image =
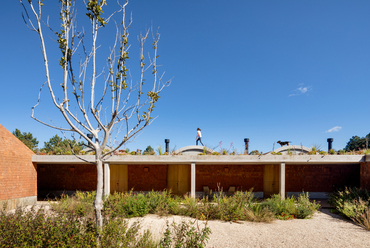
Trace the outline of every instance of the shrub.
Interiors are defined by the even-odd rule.
[[[334,206],[339,213],[340,214],[354,221],[355,223],[368,230],[370,230],[370,191],[364,189],[354,188],[346,188],[343,191],[339,190],[335,191],[329,198],[329,203]]]
[[[197,247],[201,248],[205,247],[209,239],[209,234],[211,234],[210,228],[205,224],[204,228],[200,229],[198,221],[196,223],[196,227],[194,226],[195,222],[187,221],[189,222],[183,221],[177,225],[174,221],[170,226],[167,220],[166,224],[167,227],[163,237],[160,242],[160,247],[164,248],[179,247],[190,248]]]
[[[302,192],[304,193],[302,194],[297,198],[296,207],[295,217],[299,219],[305,219],[310,217],[319,209],[320,205],[318,203],[317,205],[315,201],[311,202],[309,199],[309,195],[307,191],[306,193]]]
[[[48,213],[42,208],[37,210],[33,208],[29,211],[24,211],[18,208],[15,213],[0,212],[0,247],[96,247],[96,231],[95,220],[90,218],[81,218],[75,214],[70,212],[61,214],[52,214]],[[154,242],[149,231],[145,231],[141,236],[139,233],[140,224],[136,222],[129,227],[128,222],[118,218],[104,218],[104,224],[101,237],[101,247],[157,247],[158,243]]]
[[[280,196],[281,195],[273,195],[273,196],[262,203],[261,204],[263,207],[267,207],[271,212],[275,214],[276,218],[281,219],[287,219],[294,218],[295,210],[296,210],[295,201],[294,197],[287,197],[286,199],[282,200]]]
[[[288,197],[282,201],[280,195],[274,195],[261,204],[264,207],[266,207],[275,214],[276,218],[281,219],[287,219],[296,218],[303,219],[311,217],[314,213],[318,209],[320,205],[309,201],[309,196],[307,192],[302,194],[298,198],[292,197]]]
[[[362,213],[357,213],[356,215],[352,220],[360,226],[364,228],[369,231],[370,231],[370,207],[368,206],[367,206]]]

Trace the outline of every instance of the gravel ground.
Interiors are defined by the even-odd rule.
[[[250,247],[322,247],[328,248],[331,247],[370,247],[370,232],[363,229],[335,214],[330,213],[329,209],[322,209],[316,213],[312,218],[303,220],[297,219],[284,221],[282,220],[277,220],[271,223],[238,222],[238,223],[219,221],[208,221],[208,225],[212,232],[207,247],[225,248]],[[149,229],[158,240],[161,234],[166,230],[166,219],[170,222],[174,221],[177,223],[191,218],[176,216],[161,217],[154,215],[149,215],[145,217],[130,219],[130,223],[138,219],[141,223],[142,229]],[[204,225],[205,221],[198,221],[201,227]]]

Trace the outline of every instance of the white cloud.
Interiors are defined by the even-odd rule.
[[[310,86],[305,86],[307,87],[302,86],[305,84],[300,84],[298,85],[301,86],[294,90],[295,93],[290,94],[289,97],[293,96],[297,96],[300,95],[305,94],[310,91],[312,87]]]
[[[306,87],[299,87],[297,90],[301,92],[303,94],[307,92],[308,90],[308,88]]]
[[[326,132],[330,132],[328,133],[333,132],[337,132],[343,128],[339,126],[336,126],[332,128],[326,131]]]

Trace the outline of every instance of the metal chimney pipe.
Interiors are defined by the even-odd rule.
[[[245,138],[244,140],[245,146],[244,154],[248,155],[249,153],[249,138]]]
[[[169,144],[170,140],[169,139],[165,139],[165,142],[166,146],[165,144],[166,150],[166,152],[169,153]]]
[[[328,145],[328,154],[332,148],[332,146],[333,138],[329,138],[327,139]]]
[[[93,136],[93,134],[87,134],[87,136],[92,142]]]

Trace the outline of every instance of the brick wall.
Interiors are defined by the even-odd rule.
[[[214,191],[217,190],[217,183],[220,183],[220,187],[222,187],[223,191],[227,191],[230,186],[236,186],[236,189],[241,190],[248,190],[254,188],[254,192],[263,191],[263,179],[264,165],[196,165],[196,191],[203,191],[203,186],[207,186]]]
[[[303,191],[312,192],[333,192],[334,186],[337,187],[351,186],[360,187],[360,164],[342,164],[334,165],[336,164],[326,165],[315,165],[311,164],[305,165],[292,165],[288,164],[286,167],[286,192],[299,192]]]
[[[333,186],[341,187],[346,186],[360,186],[360,164],[338,165],[316,165],[312,164],[304,165],[287,165],[286,166],[286,192],[299,192],[303,191],[314,192],[329,192],[333,191]],[[264,165],[196,165],[196,191],[203,191],[203,186],[207,186],[215,192],[218,182],[225,192],[231,186],[235,186],[239,190],[248,190],[254,187],[254,191],[263,191]],[[40,191],[51,190],[88,190],[96,190],[96,166],[87,164],[66,165],[58,164],[53,164],[51,165],[38,165],[38,187]],[[136,191],[141,191],[162,190],[167,188],[167,165],[128,165],[128,190],[133,189]],[[363,166],[361,170],[361,179],[364,185],[370,186],[370,163],[365,167]],[[190,189],[190,174],[189,176],[189,191]],[[367,175],[366,179],[363,175]]]
[[[365,189],[370,190],[370,162],[363,162],[362,164],[361,162],[360,183],[361,188]]]
[[[38,188],[40,196],[44,197],[47,191],[73,191],[77,190],[82,191],[95,191],[97,184],[97,173],[96,166],[92,164],[39,164],[37,172]]]
[[[32,156],[34,153],[11,133],[0,124],[0,200],[7,200],[32,196],[37,196],[37,181],[36,166],[32,162]]]
[[[129,190],[133,189],[135,191],[150,191],[152,190],[159,191],[167,188],[167,165],[128,165],[128,188]]]

